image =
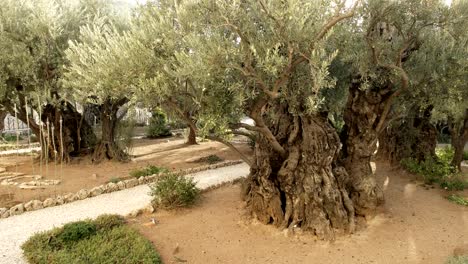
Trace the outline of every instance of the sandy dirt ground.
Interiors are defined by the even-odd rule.
[[[447,257],[455,253],[468,254],[468,208],[450,202],[443,197],[450,194],[443,190],[426,186],[414,180],[415,177],[381,163],[377,163],[376,175],[385,192],[386,202],[377,216],[368,222],[366,228],[352,235],[337,238],[334,242],[317,241],[313,236],[304,234],[294,234],[280,231],[272,227],[253,222],[245,215],[244,204],[240,198],[240,186],[231,185],[206,193],[199,205],[193,208],[175,212],[162,211],[152,215],[145,215],[129,220],[133,225],[152,241],[162,256],[164,263],[338,263],[381,263],[385,264],[404,263],[444,263]],[[158,224],[154,225],[150,223],[150,218],[157,218]]]
[[[84,188],[88,189],[108,182],[112,179],[129,177],[129,172],[136,169],[142,168],[148,165],[154,165],[168,168],[173,170],[191,168],[201,166],[206,164],[193,162],[199,158],[214,154],[225,160],[237,160],[241,158],[236,153],[221,143],[215,142],[202,142],[197,145],[187,146],[181,138],[154,139],[141,139],[135,140],[134,146],[131,152],[132,156],[132,160],[126,163],[112,162],[103,162],[99,164],[94,164],[88,159],[76,160],[69,164],[63,167],[63,172],[59,164],[49,163],[47,172],[45,164],[42,168],[41,174],[38,160],[33,161],[31,156],[12,156],[0,157],[0,166],[7,167],[7,171],[18,172],[34,175],[40,174],[46,179],[57,179],[63,181],[59,185],[47,187],[43,189],[33,190],[22,190],[13,186],[0,186],[0,207],[8,207],[26,201],[37,199],[41,200],[55,195],[78,191]],[[247,153],[251,152],[250,148],[244,144],[236,144],[241,150]]]

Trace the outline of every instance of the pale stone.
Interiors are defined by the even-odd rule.
[[[65,199],[64,197],[59,195],[59,196],[56,197],[56,201],[57,205],[61,205],[65,203]]]
[[[0,215],[0,218],[6,218],[10,216],[10,212],[8,209],[7,211]]]
[[[89,191],[86,189],[81,189],[78,193],[77,191],[77,195],[80,200],[81,200],[85,199],[89,197]]]
[[[4,214],[4,213],[8,211],[8,209],[6,208],[0,208],[0,216]]]
[[[117,184],[117,185],[119,189],[119,190],[123,190],[127,187],[126,186],[125,182],[121,181],[120,180]]]
[[[118,190],[118,188],[117,184],[111,182],[107,184],[108,193],[109,192],[113,192]]]
[[[21,204],[19,204],[10,208],[10,215],[12,216],[22,214],[25,210],[24,206],[21,202]]]
[[[148,213],[153,213],[155,210],[152,204],[148,204],[143,210]]]
[[[90,190],[90,196],[97,196],[103,193],[103,191],[100,187],[99,185],[98,187],[94,187],[94,188]]]
[[[25,207],[26,211],[32,211],[44,208],[43,204],[44,203],[38,200],[32,200],[24,204],[24,209]]]
[[[78,200],[77,194],[76,196],[74,193],[69,193],[65,195],[64,196],[64,201],[67,202],[72,202]]]
[[[51,207],[56,205],[57,203],[57,201],[55,199],[51,198],[46,198],[48,199],[44,200],[43,205],[45,207]]]

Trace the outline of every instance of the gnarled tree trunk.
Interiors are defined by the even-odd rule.
[[[194,125],[190,125],[189,128],[189,133],[187,143],[189,145],[195,145],[197,144],[196,137],[196,129]]]
[[[351,197],[354,203],[356,214],[364,216],[372,216],[379,205],[383,203],[383,190],[378,186],[370,165],[371,159],[376,150],[376,145],[379,133],[378,126],[380,122],[379,115],[382,115],[384,102],[388,98],[388,94],[381,94],[370,89],[366,90],[359,89],[359,83],[352,83],[350,89],[347,104],[344,113],[344,117],[345,125],[340,136],[343,144],[342,160],[347,171],[350,177],[349,185]]]
[[[451,136],[451,144],[454,149],[454,156],[450,164],[455,167],[461,172],[461,164],[463,160],[463,156],[464,148],[468,139],[468,110],[466,108],[464,118],[458,122],[456,122],[451,118],[449,118],[449,128]]]
[[[355,226],[355,214],[354,207],[347,190],[347,175],[344,168],[334,166],[340,150],[340,140],[334,128],[328,123],[326,118],[312,115],[292,116],[284,105],[275,114],[275,120],[271,121],[269,127],[277,141],[281,144],[285,151],[286,155],[281,155],[272,148],[271,142],[262,133],[258,136],[255,147],[253,164],[247,182],[246,198],[248,207],[256,218],[263,223],[270,224],[285,228],[290,227],[299,227],[303,230],[312,232],[322,239],[333,239],[336,233],[354,232]]]
[[[408,116],[402,120],[389,125],[379,136],[379,147],[377,155],[379,158],[390,161],[393,164],[399,164],[404,158],[411,158],[419,161],[423,161],[429,158],[436,158],[435,151],[437,143],[437,130],[434,125],[430,123],[432,108],[434,107],[430,106],[422,111],[418,108],[412,109]]]
[[[102,128],[101,139],[97,145],[94,151],[93,156],[93,162],[99,162],[105,159],[111,160],[126,161],[128,160],[128,156],[118,145],[115,139],[116,132],[116,128],[119,121],[117,114],[119,107],[125,104],[128,100],[125,98],[117,100],[106,99],[102,105],[101,110],[101,120]]]

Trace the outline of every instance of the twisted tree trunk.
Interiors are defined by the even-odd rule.
[[[292,227],[299,227],[303,230],[312,232],[319,237],[325,239],[333,239],[336,233],[354,232],[355,226],[355,213],[353,203],[346,188],[348,179],[344,168],[334,166],[340,149],[340,140],[334,128],[327,122],[326,118],[308,115],[296,116],[291,115],[284,104],[275,114],[276,119],[271,121],[269,127],[276,139],[285,150],[286,155],[279,154],[272,146],[270,139],[260,133],[257,139],[254,154],[254,160],[247,183],[246,198],[248,207],[256,218],[263,223],[276,225],[283,228]]]
[[[195,145],[197,144],[196,137],[196,129],[194,125],[189,125],[189,133],[187,143],[189,145]]]
[[[118,100],[106,99],[102,105],[101,112],[102,131],[101,135],[101,139],[97,145],[94,151],[92,160],[97,163],[105,159],[111,160],[126,161],[128,160],[128,156],[118,145],[115,139],[116,132],[116,128],[119,120],[117,114],[119,107],[125,104],[129,99],[123,98]]]

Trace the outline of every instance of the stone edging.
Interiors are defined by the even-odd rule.
[[[89,190],[87,189],[82,189],[75,193],[69,193],[48,198],[43,201],[37,200],[32,200],[28,202],[18,204],[9,208],[0,208],[0,218],[6,218],[12,216],[21,214],[28,211],[32,211],[64,204],[97,196],[105,193],[109,193],[134,187],[139,185],[151,183],[156,181],[158,177],[164,175],[164,173],[160,173],[158,174],[125,180],[114,183],[112,182],[95,187]],[[237,160],[233,161],[226,161],[215,164],[202,166],[198,167],[173,172],[182,175],[186,175],[208,170],[210,170],[234,165],[242,163],[242,160]]]

